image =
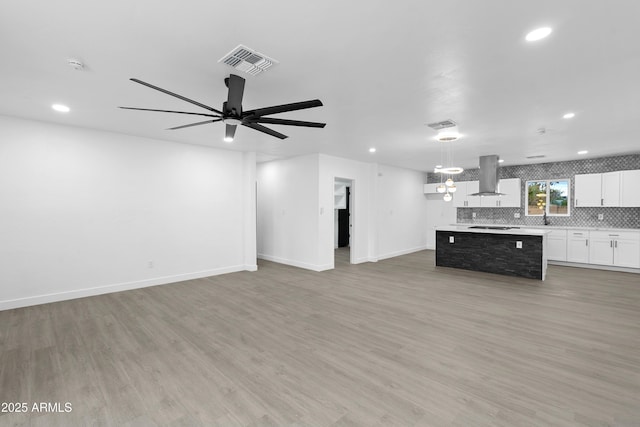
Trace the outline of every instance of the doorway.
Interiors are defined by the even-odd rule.
[[[351,263],[353,219],[352,211],[353,203],[353,181],[347,179],[335,178],[334,185],[334,196],[335,200],[334,211],[334,268],[341,266],[347,265]]]

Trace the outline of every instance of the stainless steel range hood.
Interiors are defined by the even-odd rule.
[[[479,157],[479,192],[477,193],[469,194],[469,196],[501,196],[505,194],[498,192],[498,181],[499,183],[498,173],[499,155],[488,155]]]

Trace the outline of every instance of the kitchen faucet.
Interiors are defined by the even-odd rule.
[[[546,208],[543,214],[543,217],[544,225],[549,225],[550,223],[550,219],[547,218],[547,217]]]

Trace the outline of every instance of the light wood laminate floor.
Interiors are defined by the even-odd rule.
[[[0,425],[69,426],[79,425],[274,426],[640,426],[640,275],[554,266],[550,266],[545,282],[435,267],[433,251],[424,251],[374,263],[350,265],[337,259],[336,270],[319,273],[262,261],[257,272],[242,272],[162,286],[0,312],[0,402],[71,402],[71,413],[0,414]]]

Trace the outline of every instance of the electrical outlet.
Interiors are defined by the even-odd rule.
[[[477,215],[476,212],[472,212],[472,218],[475,219]]]
[[[604,215],[602,214],[598,214],[598,220],[601,221],[604,219]]]
[[[522,249],[523,246],[522,241],[516,241],[516,248],[518,249]]]
[[[515,213],[514,214],[514,218],[519,219],[521,216],[521,214],[517,212]]]
[[[449,236],[449,243],[454,243],[454,236]]]

